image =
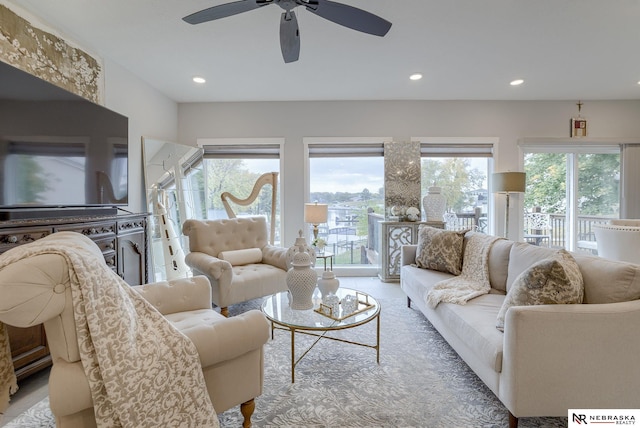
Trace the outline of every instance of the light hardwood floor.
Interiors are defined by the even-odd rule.
[[[19,382],[19,391],[12,397],[10,405],[0,423],[0,428],[43,399],[48,395],[48,382],[49,370],[46,369]],[[378,298],[401,298],[405,296],[397,283],[385,283],[381,281],[376,277],[338,277],[341,286],[359,290]]]

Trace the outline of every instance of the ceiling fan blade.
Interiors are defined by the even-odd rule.
[[[283,13],[282,12],[280,24],[280,41],[283,58],[285,63],[295,62],[299,59],[300,47],[300,39],[298,23],[295,13],[292,11],[288,11]]]
[[[227,17],[259,8],[263,6],[271,4],[274,0],[243,0],[214,6],[194,13],[183,18],[184,21],[191,24],[197,24]]]
[[[380,36],[386,35],[392,25],[392,23],[378,16],[366,11],[348,5],[327,0],[310,0],[305,5],[310,12],[328,20],[351,29],[370,34]]]

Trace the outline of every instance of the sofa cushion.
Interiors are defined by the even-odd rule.
[[[584,284],[584,303],[593,303],[597,304],[622,302],[640,299],[640,266],[638,265],[619,261],[615,261],[589,255],[573,254],[583,274]]]
[[[422,225],[419,227],[416,257],[416,265],[419,267],[459,275],[461,272],[463,252],[464,236],[467,231],[449,231]]]
[[[511,248],[514,242],[506,239],[501,239],[494,242],[490,249],[488,262],[489,266],[489,271],[490,281],[492,289],[506,294],[506,285],[508,274],[509,256]]]
[[[583,303],[614,303],[640,299],[640,265],[610,260],[595,256],[572,253],[581,270],[584,284],[584,296]],[[533,264],[543,259],[551,257],[556,250],[524,243],[514,243],[510,251],[507,284],[507,292],[517,276]]]
[[[504,335],[495,328],[495,319],[506,296],[494,294],[486,294],[471,300],[464,305],[460,305],[449,303],[441,303],[435,311],[441,318],[449,329],[453,332],[474,351],[478,359],[498,373],[502,371],[503,349]]]
[[[545,259],[552,258],[556,255],[557,250],[545,247],[541,247],[526,243],[520,242],[515,242],[512,246],[510,251],[508,267],[508,272],[506,284],[506,291],[508,292],[511,286],[518,276],[534,264]]]
[[[518,276],[511,286],[497,317],[496,326],[498,330],[503,331],[506,312],[511,306],[520,306],[546,304],[578,304],[583,302],[584,287],[582,275],[575,259],[566,250],[559,250],[556,256],[537,262]]]
[[[261,262],[263,257],[261,248],[249,248],[245,249],[224,251],[219,254],[218,258],[229,262],[233,266],[238,266]]]

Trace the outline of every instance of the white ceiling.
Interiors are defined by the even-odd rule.
[[[282,8],[272,5],[231,17],[193,26],[180,18],[202,9],[227,2],[223,0],[20,0],[18,4],[88,51],[119,64],[177,102],[306,100],[551,100],[640,99],[640,0],[339,0],[344,3],[372,12],[392,22],[393,26],[385,38],[380,38],[345,28],[312,14],[301,7],[296,8],[301,34],[300,61],[288,64],[283,63],[279,45],[279,21]],[[205,85],[196,85],[190,81],[195,74],[207,78]],[[419,82],[409,81],[408,75],[420,71],[425,77]],[[525,79],[523,86],[511,87],[508,82],[517,78]]]

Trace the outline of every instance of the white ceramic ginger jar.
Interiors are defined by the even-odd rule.
[[[304,252],[294,254],[292,266],[287,273],[286,277],[286,281],[290,297],[289,302],[291,309],[298,310],[304,310],[313,309],[314,305],[313,300],[313,293],[315,289],[317,280],[317,274],[311,266],[311,262],[309,254]]]
[[[318,288],[323,298],[329,295],[330,293],[335,294],[338,289],[340,284],[333,271],[324,271],[321,278],[317,282]]]

